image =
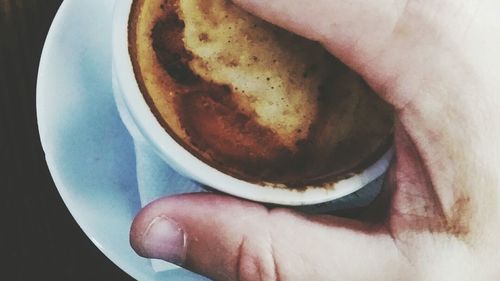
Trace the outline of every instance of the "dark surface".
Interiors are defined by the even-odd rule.
[[[120,270],[99,251],[84,234],[68,212],[53,183],[47,168],[40,142],[36,122],[35,99],[36,78],[39,60],[44,40],[56,11],[62,0],[0,0],[0,189],[3,193],[0,197],[0,252],[2,256],[0,280],[133,280]]]

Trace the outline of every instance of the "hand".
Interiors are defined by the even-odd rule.
[[[500,180],[500,54],[500,0],[395,0],[316,0],[234,0],[240,5],[254,14],[308,38],[318,41],[362,76],[396,110],[395,139],[396,155],[387,182],[390,197],[385,206],[384,219],[376,223],[325,215],[319,216],[306,215],[282,208],[270,210],[258,204],[220,195],[194,194],[162,199],[146,207],[135,219],[131,232],[131,244],[138,253],[146,257],[159,258],[176,263],[216,280],[437,280],[500,280]]]

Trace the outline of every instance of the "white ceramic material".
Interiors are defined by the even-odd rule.
[[[135,158],[133,142],[121,121],[117,111],[112,93],[111,77],[111,39],[112,13],[115,0],[66,0],[62,5],[51,27],[43,52],[39,70],[37,93],[37,112],[40,135],[46,158],[51,174],[60,194],[73,217],[96,246],[117,265],[137,280],[146,281],[162,281],[169,280],[190,281],[206,279],[185,270],[179,269],[158,273],[153,270],[150,260],[141,258],[134,253],[129,244],[128,238],[130,225],[134,216],[140,209],[140,200],[137,188]]]
[[[118,99],[122,100],[125,107],[122,111],[126,111],[130,118],[126,118],[127,127],[132,128],[134,132],[138,132],[166,162],[180,173],[203,184],[207,185],[226,193],[247,199],[262,202],[293,206],[310,205],[328,202],[345,196],[357,191],[380,176],[387,170],[392,154],[392,150],[388,151],[380,160],[364,171],[350,178],[335,183],[335,188],[310,188],[305,191],[295,191],[287,189],[274,188],[270,186],[262,186],[240,180],[223,173],[211,167],[191,154],[173,139],[163,128],[149,108],[141,93],[135,78],[128,48],[128,22],[132,0],[121,0],[116,2],[113,23],[113,32],[112,39],[113,75],[117,82],[115,93]]]
[[[149,260],[138,257],[130,247],[128,239],[129,228],[133,218],[141,206],[141,198],[138,193],[136,171],[136,158],[133,141],[120,119],[112,92],[112,48],[111,44],[113,11],[115,0],[66,0],[62,5],[53,23],[46,41],[40,64],[37,89],[37,112],[40,135],[49,169],[60,194],[73,217],[96,246],[117,265],[137,280],[146,281],[183,280],[207,280],[186,270],[179,269],[158,273],[154,271]],[[333,202],[335,209],[363,205],[370,201],[376,193],[376,188],[365,188],[354,194],[351,199],[345,197]],[[177,182],[181,179],[173,174],[168,182]],[[313,206],[312,211],[323,211],[325,206]],[[116,0],[121,5],[130,3],[130,0]],[[352,192],[346,189],[345,193]],[[316,202],[312,200],[304,202]],[[161,152],[159,148],[154,149]]]

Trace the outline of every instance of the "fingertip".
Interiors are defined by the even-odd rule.
[[[144,241],[149,239],[147,235],[152,226],[162,218],[175,224],[181,229],[187,229],[193,232],[200,232],[205,227],[211,227],[216,221],[218,225],[222,221],[230,222],[241,210],[264,209],[264,207],[255,203],[246,201],[228,196],[203,193],[194,193],[162,198],[152,202],[139,211],[133,220],[130,228],[129,237],[131,247],[141,256],[148,256],[144,248]]]
[[[130,233],[130,245],[141,257],[160,259],[183,266],[192,271],[217,279],[226,276],[234,276],[238,247],[245,235],[250,235],[254,238],[259,237],[259,231],[263,226],[267,226],[266,216],[269,211],[262,205],[228,196],[211,194],[189,194],[160,199],[148,205],[139,212],[132,223]]]
[[[175,221],[165,216],[160,215],[152,220],[145,229],[139,236],[134,237],[133,244],[134,250],[141,256],[148,258],[159,259],[179,265],[183,265],[186,259],[187,243],[187,238],[186,233],[182,227]]]

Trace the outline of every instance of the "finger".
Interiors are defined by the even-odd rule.
[[[374,0],[353,0],[349,1],[335,0],[318,0],[313,2],[304,0],[232,0],[237,4],[254,14],[268,21],[312,40],[321,42],[338,57],[352,67],[360,63],[364,58],[368,58],[376,49],[380,49],[385,40],[392,32],[404,8],[404,1]]]
[[[225,196],[209,194],[194,194],[162,199],[153,203],[147,207],[136,217],[131,230],[131,245],[140,255],[150,258],[157,258],[176,263],[215,280],[380,280],[397,273],[391,272],[391,268],[399,268],[401,259],[390,236],[380,229],[372,229],[354,221],[326,216],[305,216],[286,209],[274,209],[270,211],[258,204],[240,200]],[[384,275],[377,277],[377,271]]]

